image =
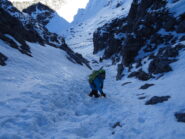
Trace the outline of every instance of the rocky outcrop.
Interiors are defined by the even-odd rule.
[[[27,9],[23,9],[23,12],[28,14],[34,19],[38,22],[42,24],[43,25],[44,25],[48,24],[49,20],[54,16],[52,15],[56,12],[47,6],[41,3],[37,3],[33,5],[30,5],[32,6],[25,8]]]
[[[64,51],[69,55],[67,56],[72,62],[83,65],[84,63],[87,67],[91,68],[90,67],[87,60],[83,58],[80,54],[74,53],[67,45],[64,38],[54,33],[49,32],[45,26],[46,21],[41,22],[42,18],[40,18],[40,22],[37,21],[37,19],[33,19],[32,16],[28,16],[28,15],[24,16],[24,14],[19,11],[14,7],[12,5],[9,1],[5,0],[3,0],[0,4],[0,19],[1,17],[0,24],[0,39],[7,43],[8,44],[13,48],[18,49],[20,52],[29,56],[32,56],[30,48],[26,41],[36,43],[38,43],[44,46],[46,44]],[[40,4],[37,4],[32,7],[28,8],[27,11],[28,13],[32,11],[36,10],[36,8],[40,8],[40,10],[44,10],[44,12],[47,11],[54,12],[50,9],[45,6]]]
[[[177,33],[185,33],[185,12],[184,15],[183,13],[177,21],[178,22],[176,30]]]
[[[139,88],[142,89],[147,89],[155,84],[147,84],[147,83],[143,85]]]
[[[185,113],[180,112],[177,112],[176,114],[175,112],[175,116],[178,122],[184,122],[185,124]]]
[[[169,19],[173,19],[166,8],[165,9],[166,2],[164,1],[151,1],[143,0],[139,3],[136,1],[134,1],[131,7],[129,14],[127,18],[127,34],[122,51],[123,59],[122,63],[126,66],[128,66],[134,62],[135,58],[138,54],[139,50],[141,50],[141,48],[145,46],[149,47],[147,51],[154,51],[158,46],[164,42],[163,38],[160,34],[156,33],[162,28],[166,27],[170,30],[173,26],[175,24],[165,25],[167,24]]]
[[[117,71],[117,73],[116,80],[120,80],[124,75],[122,74],[124,69],[124,68],[122,64],[118,64]]]
[[[31,52],[29,47],[26,43],[25,41],[33,42],[37,42],[42,43],[42,39],[41,38],[36,31],[32,30],[26,30],[21,22],[16,18],[12,16],[6,11],[2,8],[0,6],[0,19],[1,17],[0,24],[0,39],[1,39],[6,42],[12,47],[18,49],[20,52],[28,55],[31,56]]]
[[[7,64],[5,62],[8,58],[0,52],[0,64],[1,66],[5,66]]]
[[[159,96],[161,97],[157,96],[155,96],[153,97],[144,104],[147,105],[152,105],[160,103],[163,103],[165,101],[169,101],[167,100],[171,97],[169,96]]]
[[[181,44],[179,44],[174,47],[172,47],[170,46],[159,49],[159,50],[156,56],[151,55],[150,57],[152,60],[149,65],[149,69],[148,67],[149,72],[155,74],[168,72],[173,70],[172,69],[170,65],[170,63],[177,61],[176,57],[179,55],[179,51],[185,48],[185,45]]]
[[[172,62],[167,59],[163,59],[158,58],[154,59],[150,64],[149,67],[149,72],[156,74],[161,73],[172,71],[172,69],[169,64],[171,63],[169,62]]]
[[[120,20],[118,19],[113,20],[111,23],[107,24],[106,24],[102,27],[97,29],[97,31],[93,34],[94,52],[92,53],[96,54],[97,52],[102,50],[105,49],[105,50],[103,58],[105,59],[109,58],[115,54],[120,52],[121,50],[122,44],[121,44],[124,39],[124,37],[125,35],[121,32],[124,31],[124,26],[122,27],[120,27],[123,22],[125,22],[126,19],[124,18]]]
[[[143,64],[142,60],[148,57],[151,61],[149,65],[147,74],[152,75],[159,74],[167,72],[172,71],[170,64],[176,61],[176,57],[179,55],[179,51],[183,48],[178,48],[173,46],[181,40],[184,40],[183,35],[180,39],[178,33],[184,33],[185,25],[185,14],[181,14],[178,18],[174,17],[166,6],[169,1],[163,0],[157,0],[153,1],[149,0],[133,0],[129,13],[126,17],[119,18],[112,21],[97,29],[93,36],[94,48],[94,53],[97,53],[99,51],[104,50],[103,58],[111,58],[117,55],[121,55],[122,59],[121,63],[118,64],[118,69],[117,79],[121,79],[124,70],[123,69],[132,67],[133,63],[137,63],[137,68],[142,69]],[[135,72],[129,76],[132,77],[137,76],[139,72]],[[171,33],[175,31],[177,33]]]
[[[128,75],[128,78],[135,77],[140,80],[146,81],[150,79],[151,77],[152,79],[152,75],[148,74],[145,72],[141,70],[135,72],[133,72]]]
[[[32,5],[36,4],[37,3],[41,3],[47,6],[48,7],[52,8],[53,9],[57,10],[61,8],[61,6],[65,4],[64,0],[26,0],[28,1],[24,0],[26,1],[12,1],[13,5],[18,9],[21,11],[26,8],[31,6]]]

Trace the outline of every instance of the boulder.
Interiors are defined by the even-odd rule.
[[[154,85],[155,84],[144,84],[144,85],[139,88],[141,89],[146,89]]]
[[[123,64],[118,64],[117,71],[117,72],[116,80],[121,80],[122,76],[123,78],[123,74],[122,74],[124,69]]]
[[[8,59],[5,55],[0,52],[0,64],[1,66],[5,66],[6,65],[5,61]]]
[[[170,61],[168,59],[156,58],[152,61],[151,61],[149,65],[149,69],[148,69],[150,73],[156,74],[161,73],[172,71],[172,69],[169,64],[170,64]]]
[[[176,46],[175,48],[167,47],[163,53],[163,57],[172,57],[170,58],[177,57],[179,55],[179,51],[180,50],[176,49]]]
[[[175,116],[178,122],[184,122],[185,124],[185,113],[178,112],[174,114],[176,115]]]
[[[133,72],[127,76],[129,77],[127,78],[135,77],[139,79],[139,80],[143,80],[144,81],[148,80],[152,78],[152,76],[141,70],[135,72]]]
[[[121,123],[120,122],[116,122],[112,127],[112,128],[121,127],[122,127]]]
[[[167,100],[171,97],[169,96],[159,96],[161,97],[157,96],[155,96],[153,97],[144,104],[147,105],[152,105],[164,102],[165,101],[169,101]]]

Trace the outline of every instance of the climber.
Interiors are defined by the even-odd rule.
[[[103,81],[104,83],[106,73],[104,69],[100,68],[99,70],[96,70],[92,72],[93,73],[89,75],[89,83],[92,90],[89,95],[91,98],[93,95],[97,98],[101,96],[106,97],[106,95],[103,91],[102,88],[103,90]],[[101,95],[98,94],[98,90],[99,91]]]

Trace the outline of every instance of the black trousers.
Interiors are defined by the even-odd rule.
[[[94,95],[96,98],[100,96],[101,95],[99,95],[97,90],[92,90],[89,95],[91,97]]]

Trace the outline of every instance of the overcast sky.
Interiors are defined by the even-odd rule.
[[[58,12],[60,16],[61,16],[69,22],[71,22],[73,20],[74,14],[75,16],[79,8],[85,8],[89,0],[65,0],[65,3],[62,7]],[[12,1],[33,1],[31,0],[9,0]]]

